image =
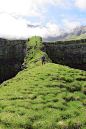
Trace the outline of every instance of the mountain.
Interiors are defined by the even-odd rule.
[[[59,40],[64,40],[77,39],[81,39],[86,38],[86,26],[81,26],[76,28],[72,31],[74,32],[68,33],[66,33],[68,34]]]
[[[48,28],[46,26],[36,25],[27,24],[28,27],[31,28]]]
[[[69,31],[69,32],[65,30],[64,29],[64,33],[62,33],[58,36],[54,37],[46,37],[48,38],[43,40],[48,41],[59,41],[57,40],[61,41],[66,40],[78,39],[82,39],[86,38],[86,26],[81,26],[79,27],[78,27],[74,29]]]
[[[39,31],[46,30],[46,36],[47,34],[46,38],[44,35],[42,38],[43,42],[48,41],[56,41],[60,40],[58,41],[65,40],[80,39],[86,38],[86,26],[83,26],[77,27],[74,29],[66,29],[59,27],[60,28],[56,31],[58,32],[55,32],[53,31],[55,34],[54,36],[52,33],[52,30],[50,30],[50,28],[46,26],[37,25],[33,25],[27,24],[28,28],[31,28],[35,29],[39,28],[41,30]],[[55,28],[51,28],[53,29]]]

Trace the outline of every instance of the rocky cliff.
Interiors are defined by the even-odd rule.
[[[49,42],[44,42],[45,48],[46,48],[46,52],[50,58],[54,63],[58,63],[63,65],[67,65],[71,67],[80,69],[85,70],[86,70],[86,39],[80,39],[82,40],[77,40],[65,41]]]
[[[67,65],[71,67],[81,69],[86,70],[86,39],[83,39],[79,40],[64,41],[48,42],[43,42],[43,43],[45,46],[43,51],[45,51],[48,55],[52,61],[52,62],[57,63],[64,65]],[[21,70],[22,63],[24,62],[24,58],[26,55],[26,41],[28,40],[9,40],[0,38],[0,83],[3,82],[3,81],[13,77],[14,76]],[[34,42],[31,42],[31,44],[35,44],[35,40]]]
[[[11,78],[11,77],[15,76],[18,71],[21,70],[21,65],[23,62],[24,56],[25,58],[26,50],[26,40],[9,40],[0,38],[0,83],[7,79]]]

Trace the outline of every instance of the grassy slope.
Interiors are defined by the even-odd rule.
[[[41,40],[40,42],[40,37],[32,37],[28,45],[28,42],[27,45],[27,50],[31,46],[32,48],[28,51],[27,52],[27,56],[25,60],[24,66],[28,68],[20,72],[13,78],[9,80],[8,80],[1,85],[0,86],[0,129],[52,129],[86,129],[86,76],[86,72],[80,70],[74,69],[64,66],[52,63],[50,63],[50,59],[48,57],[45,52],[46,59],[48,60],[45,65],[41,66],[41,56],[45,53],[41,51],[43,46]],[[35,49],[32,47],[34,47],[35,43],[35,39],[37,42],[37,48]]]

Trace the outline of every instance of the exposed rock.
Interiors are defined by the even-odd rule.
[[[82,39],[80,40],[64,41],[58,41],[54,43],[44,42],[44,44],[46,48],[46,52],[50,58],[54,63],[58,63],[63,65],[67,65],[71,67],[80,69],[85,70],[86,70],[86,39]]]
[[[23,60],[26,54],[26,40],[9,40],[0,38],[0,82],[4,82],[3,81],[12,77],[15,76],[18,71],[21,70],[21,65],[23,62]]]

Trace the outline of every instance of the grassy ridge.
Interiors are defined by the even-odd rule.
[[[42,44],[41,37],[37,36],[38,37],[34,36],[29,40],[31,41],[27,42],[27,51],[26,58],[24,60],[24,64],[23,64],[25,68],[29,68],[27,67],[32,68],[38,66],[42,65],[41,64],[41,59],[42,55],[45,55],[46,60],[46,64],[48,62],[52,62],[49,58],[45,52],[43,52],[44,48],[44,45]],[[34,47],[36,44],[37,42],[37,46],[34,50]]]
[[[25,59],[24,66],[28,68],[24,70],[23,70],[16,75],[17,76],[13,78],[9,80],[8,80],[1,85],[0,86],[0,129],[86,129],[86,72],[81,70],[73,69],[69,68],[69,67],[51,63],[51,61],[46,54],[42,51],[43,47],[41,44],[40,37],[31,37],[29,44],[27,41],[27,55]],[[45,54],[47,60],[45,65],[41,66],[41,58],[42,54]],[[37,41],[37,48],[35,49],[34,50],[35,41]]]

